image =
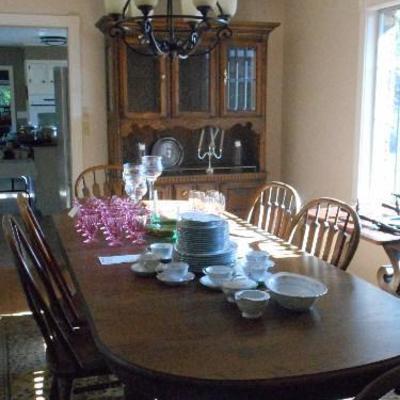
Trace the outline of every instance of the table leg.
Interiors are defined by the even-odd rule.
[[[379,286],[386,291],[395,295],[400,295],[400,246],[397,242],[396,244],[388,244],[382,245],[391,262],[391,266],[383,266],[378,270],[377,274],[377,278]]]

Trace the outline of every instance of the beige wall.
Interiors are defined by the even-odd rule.
[[[268,179],[272,180],[281,178],[281,144],[282,122],[282,90],[283,68],[284,13],[284,1],[280,0],[239,0],[239,6],[237,15],[235,19],[243,21],[257,21],[280,22],[281,26],[276,29],[271,33],[269,41],[268,76],[267,99],[267,129],[268,133],[267,142],[267,163]]]
[[[358,88],[361,10],[359,6],[359,0],[286,0],[285,5],[286,23],[284,49],[283,150],[283,179],[297,187],[304,200],[319,196],[332,196],[348,201],[354,201],[353,186],[356,157],[358,145],[356,140]],[[375,274],[378,266],[389,262],[382,249],[362,241],[349,270],[376,284]]]

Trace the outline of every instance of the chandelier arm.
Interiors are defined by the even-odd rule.
[[[211,53],[218,45],[222,40],[225,40],[231,38],[233,34],[231,29],[227,26],[223,27],[223,28],[219,29],[217,33],[216,38],[212,45],[205,50],[201,52],[194,53],[194,52],[189,53],[188,56],[194,57],[201,56]]]
[[[165,52],[162,48],[159,42],[155,36],[154,33],[151,22],[151,20],[147,18],[144,22],[143,27],[143,33],[145,37],[149,42],[154,55],[161,55],[165,54]]]
[[[129,6],[131,2],[131,0],[127,0],[123,8],[122,15],[122,19],[125,19],[126,17],[127,11]]]

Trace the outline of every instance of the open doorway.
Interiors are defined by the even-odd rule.
[[[0,137],[0,191],[4,201],[0,205],[0,212],[12,211],[3,209],[8,199],[13,200],[19,191],[26,193],[34,207],[43,214],[50,214],[69,207],[71,195],[71,160],[69,101],[68,30],[63,28],[23,27],[0,27],[0,129],[4,131]],[[10,66],[1,67],[5,60]]]
[[[0,65],[0,136],[2,136],[13,130],[16,130],[15,98],[14,89],[14,80],[13,67],[11,66]]]

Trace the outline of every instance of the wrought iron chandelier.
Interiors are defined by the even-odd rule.
[[[178,57],[182,59],[209,53],[223,40],[232,36],[232,32],[229,26],[230,19],[235,15],[238,0],[180,0],[181,14],[175,14],[173,0],[166,0],[166,13],[162,14],[155,13],[159,0],[105,0],[106,13],[111,15],[113,19],[108,28],[108,34],[113,38],[118,37],[122,39],[128,47],[135,52],[145,56],[168,56],[172,58]]]

